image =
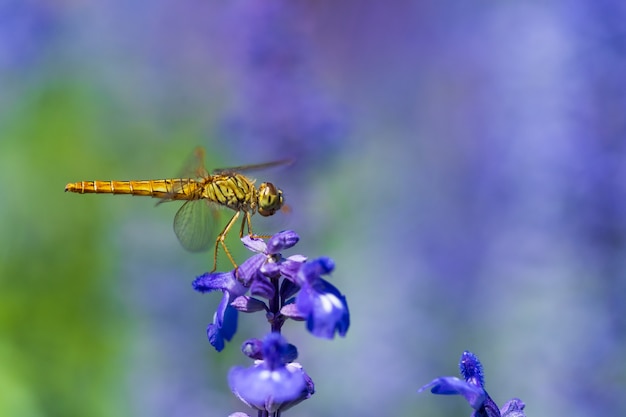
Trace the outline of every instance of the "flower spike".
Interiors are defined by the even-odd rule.
[[[469,351],[465,351],[461,356],[459,364],[459,368],[464,380],[450,376],[437,378],[420,388],[418,393],[428,389],[434,394],[447,395],[462,395],[474,410],[472,417],[525,417],[524,410],[525,404],[520,400],[515,398],[506,403],[500,411],[496,405],[484,388],[484,377],[482,365],[476,355]]]

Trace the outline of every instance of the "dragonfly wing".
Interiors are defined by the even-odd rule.
[[[263,170],[274,167],[283,166],[288,166],[294,163],[296,159],[284,159],[282,160],[274,161],[266,163],[255,164],[233,167],[216,169],[211,172],[214,174],[228,174],[240,172],[249,172]]]
[[[175,200],[174,196],[179,193],[182,189],[186,187],[187,179],[203,180],[209,176],[208,172],[204,166],[204,161],[205,153],[203,147],[196,147],[177,174],[177,178],[183,179],[183,181],[175,182],[172,186],[171,192],[160,200],[157,204],[158,205],[162,203]]]
[[[215,242],[213,233],[218,214],[215,207],[210,206],[205,200],[193,200],[185,202],[175,215],[174,224],[174,230],[177,237],[183,247],[188,250],[194,252],[198,252],[206,250]]]
[[[205,178],[209,175],[204,165],[205,153],[204,149],[201,147],[196,147],[193,151],[191,155],[187,159],[183,167],[179,172],[179,176],[183,178]]]

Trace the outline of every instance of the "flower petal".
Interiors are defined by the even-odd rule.
[[[299,240],[299,237],[296,232],[288,230],[277,233],[268,240],[267,245],[267,253],[272,255],[278,253],[284,249],[288,249],[296,245]]]
[[[280,313],[286,317],[290,318],[297,321],[302,321],[307,319],[306,315],[303,315],[294,303],[290,303],[285,305],[280,309]]]
[[[514,398],[505,403],[504,406],[500,409],[501,417],[525,417],[524,409],[526,404],[518,398]]]
[[[275,262],[265,262],[259,269],[260,272],[265,276],[269,278],[279,278],[280,276],[281,269],[279,264]]]
[[[321,257],[316,259],[306,262],[302,265],[298,272],[297,278],[299,282],[297,284],[303,285],[304,282],[314,283],[321,275],[329,273],[333,271],[334,267],[334,262],[331,258],[325,257]]]
[[[229,386],[233,392],[243,401],[247,404],[259,410],[266,410],[271,413],[279,409],[282,403],[294,400],[301,397],[306,388],[306,383],[301,371],[295,371],[289,370],[285,367],[274,370],[268,370],[262,363],[250,368],[236,367],[232,368],[228,375]]]
[[[264,240],[260,238],[252,237],[247,235],[243,237],[242,236],[241,240],[246,248],[256,253],[263,254],[267,253],[267,246]]]
[[[225,341],[230,341],[236,332],[237,324],[237,311],[231,307],[229,307],[225,311],[221,327],[216,321],[207,327],[207,336],[211,345],[219,352],[222,351],[225,345]]]
[[[299,255],[295,255],[287,258],[280,263],[280,270],[282,275],[289,280],[295,283],[297,279],[296,277],[298,272],[306,260],[306,257]]]
[[[237,310],[241,312],[247,313],[251,313],[268,309],[267,305],[262,301],[252,297],[248,296],[240,296],[233,300],[230,305]]]
[[[443,395],[454,395],[459,394],[465,397],[472,408],[476,410],[482,406],[486,398],[486,394],[483,388],[459,379],[455,377],[441,377],[432,381],[428,384],[419,389],[418,393],[430,388],[432,393]]]
[[[214,324],[209,324],[207,328],[207,337],[211,345],[215,348],[217,352],[221,352],[225,346],[225,342],[223,337],[220,332],[220,328]]]
[[[267,257],[263,254],[257,254],[249,258],[240,265],[237,269],[237,278],[245,287],[249,287],[252,281],[254,280],[259,269],[266,261]]]
[[[214,316],[213,323],[207,327],[207,336],[211,344],[218,352],[224,349],[225,341],[230,341],[236,332],[237,328],[238,315],[238,311],[229,304],[230,300],[230,295],[225,291],[223,297]]]
[[[286,279],[282,281],[280,288],[280,296],[283,300],[287,300],[294,295],[300,290],[300,286],[299,286],[292,281],[288,279]]]
[[[275,293],[275,289],[272,283],[266,278],[265,278],[260,274],[261,278],[253,280],[251,284],[250,289],[251,294],[257,296],[265,298],[269,300],[272,299]]]
[[[262,350],[263,342],[257,338],[253,338],[245,341],[242,345],[241,350],[244,355],[248,357],[253,359],[262,360],[263,358]]]
[[[335,287],[323,279],[319,278],[315,286],[307,285],[303,286],[300,292],[296,297],[296,305],[298,309],[307,319],[307,328],[314,336],[333,339],[337,331],[342,338],[346,334],[350,324],[349,311],[346,299]]]
[[[236,296],[246,294],[244,293],[248,290],[235,279],[234,271],[227,271],[229,272],[206,273],[196,278],[192,283],[193,288],[197,291],[204,293],[219,290],[228,291]]]

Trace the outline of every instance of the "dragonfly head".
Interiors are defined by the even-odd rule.
[[[261,216],[271,216],[283,206],[283,195],[282,190],[278,189],[271,183],[263,183],[259,186],[258,195],[258,211]]]

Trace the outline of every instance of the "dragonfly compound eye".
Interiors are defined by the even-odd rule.
[[[258,212],[263,216],[271,216],[283,206],[283,195],[282,190],[278,189],[271,183],[263,183],[259,186],[258,203]]]

